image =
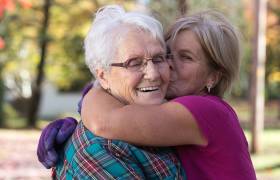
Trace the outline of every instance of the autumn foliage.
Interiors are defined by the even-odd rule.
[[[4,17],[5,13],[5,12],[9,12],[11,13],[15,11],[16,7],[16,6],[18,3],[20,7],[25,8],[31,8],[32,6],[31,2],[30,2],[26,0],[0,0],[0,20]],[[3,36],[2,38],[0,34],[0,49],[3,49],[5,46],[5,42],[3,38]]]

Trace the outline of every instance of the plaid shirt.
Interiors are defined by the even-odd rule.
[[[74,133],[67,144],[64,151],[63,159],[60,159],[55,169],[54,178],[57,179],[96,179],[100,180],[117,179],[187,179],[179,161],[173,151],[169,148],[143,148],[137,147],[119,140],[112,140],[106,139],[96,136],[87,129],[85,127],[81,121],[77,127]]]

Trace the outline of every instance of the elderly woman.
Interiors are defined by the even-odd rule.
[[[160,105],[125,105],[100,89],[91,89],[87,94],[83,102],[82,117],[85,124],[90,130],[103,137],[123,140],[135,144],[154,146],[175,146],[181,161],[189,179],[238,179],[251,180],[256,178],[248,150],[248,144],[241,128],[236,114],[229,104],[222,100],[223,95],[230,87],[238,73],[239,65],[239,42],[237,34],[231,24],[220,13],[204,12],[177,20],[165,37],[172,56],[173,64],[172,78],[167,93],[167,98],[176,98]]]
[[[85,40],[85,50],[86,62],[89,68],[99,82],[102,88],[108,92],[119,101],[125,104],[161,104],[166,94],[170,74],[169,65],[166,59],[166,49],[161,24],[155,19],[143,14],[130,12],[125,12],[120,6],[108,6],[99,10],[88,34]],[[97,136],[85,128],[82,122],[80,122],[74,132],[64,149],[63,155],[61,155],[55,169],[55,179],[165,179],[185,179],[185,175],[180,163],[175,154],[170,148],[151,148],[137,147],[121,141],[105,139]],[[44,159],[48,168],[49,164],[52,159]],[[39,160],[42,161],[40,157],[42,154],[39,153]]]

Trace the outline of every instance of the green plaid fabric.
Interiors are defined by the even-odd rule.
[[[54,178],[57,179],[95,179],[99,180],[118,179],[179,179],[186,179],[185,173],[177,157],[171,148],[157,148],[137,147],[122,141],[106,139],[96,136],[87,129],[85,127],[81,121],[77,127],[74,133],[68,142],[63,153],[62,152],[60,161],[55,168]]]

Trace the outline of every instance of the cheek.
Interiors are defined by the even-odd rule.
[[[142,76],[138,74],[131,74],[129,75],[125,77],[124,77],[123,81],[125,81],[125,85],[126,93],[131,95],[131,96],[135,95],[136,91],[136,89],[141,82],[142,80]]]
[[[169,83],[170,77],[171,74],[169,73],[171,73],[169,67],[168,65],[167,67],[162,69],[161,71],[160,69],[160,74],[161,78],[164,82],[165,83]]]
[[[178,73],[180,79],[184,79],[190,81],[200,81],[204,79],[205,79],[205,74],[207,73],[204,68],[205,67],[201,66],[197,63],[184,63],[183,63],[180,68],[179,66]]]
[[[193,70],[189,68],[186,68],[183,66],[177,70],[178,74],[177,72],[178,76],[178,79],[182,80],[186,80],[190,79],[193,73],[192,70],[193,72]]]
[[[197,68],[197,70],[196,74],[197,78],[198,78],[202,81],[206,81],[207,78],[209,74],[209,70],[206,68],[202,66],[199,67],[201,68]]]
[[[133,91],[135,88],[137,84],[138,79],[134,74],[122,72],[118,71],[119,72],[112,73],[111,76],[110,82],[113,95],[114,95],[126,100],[126,101],[130,101]]]
[[[112,92],[113,96],[117,97],[119,100],[126,104],[131,104],[135,102],[135,98],[137,95],[136,90],[135,92],[136,84],[137,84],[135,79],[124,77],[120,78],[115,78],[113,83],[112,84],[112,88],[113,88],[111,92]]]

